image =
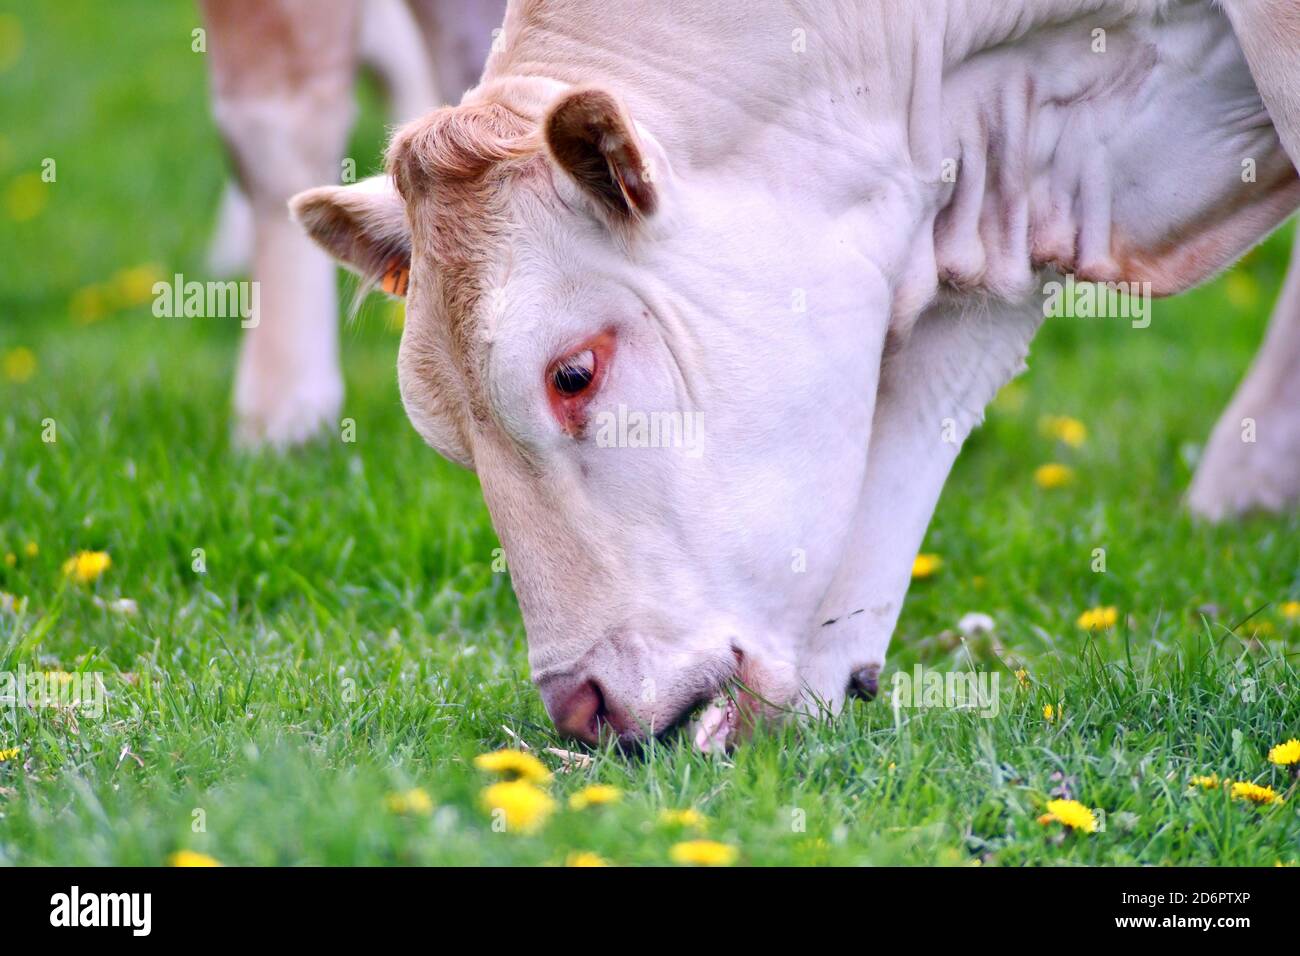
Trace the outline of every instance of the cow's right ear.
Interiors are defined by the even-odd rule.
[[[642,137],[620,101],[611,92],[595,87],[581,87],[565,93],[553,104],[543,124],[545,142],[552,160],[582,188],[618,217],[642,218],[651,215],[658,205],[659,197],[647,142]]]
[[[408,288],[411,256],[411,234],[403,201],[389,176],[373,177],[353,185],[319,187],[299,193],[289,203],[293,217],[319,245],[347,267],[393,296],[404,296]]]

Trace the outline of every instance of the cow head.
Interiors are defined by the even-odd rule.
[[[398,132],[389,150],[389,175],[356,186],[316,188],[294,199],[294,214],[317,240],[350,267],[408,298],[398,365],[402,398],[413,424],[435,450],[475,471],[506,553],[528,636],[531,669],[550,713],[560,729],[592,741],[606,728],[626,739],[661,733],[735,677],[767,703],[785,704],[797,696],[799,651],[829,582],[860,488],[889,296],[884,277],[854,257],[801,195],[775,196],[723,171],[679,179],[665,150],[607,90],[582,88],[563,91],[531,118],[488,98],[440,111]],[[814,321],[803,307],[807,290],[837,288],[827,277],[851,268],[860,278],[818,304]]]

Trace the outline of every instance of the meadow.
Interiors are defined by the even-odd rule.
[[[1300,514],[1213,527],[1193,522],[1180,503],[1201,446],[1260,340],[1292,239],[1285,229],[1212,284],[1157,306],[1149,329],[1114,320],[1053,319],[1035,342],[1030,371],[1004,391],[962,453],[925,543],[933,569],[912,585],[881,684],[917,665],[1000,674],[998,713],[856,702],[838,719],[769,729],[725,758],[699,755],[681,735],[632,758],[606,746],[567,762],[528,677],[523,627],[507,576],[492,569],[496,541],[474,477],[423,447],[398,404],[394,367],[400,312],[374,299],[342,333],[353,442],[334,434],[291,454],[245,454],[231,446],[230,392],[238,322],[153,316],[150,290],[156,278],[203,274],[203,258],[226,168],[207,102],[205,60],[191,50],[192,5],[125,0],[112,4],[0,4],[0,465],[0,673],[103,674],[107,711],[96,719],[70,709],[0,706],[0,864],[160,864],[210,858],[225,864],[561,864],[598,858],[614,864],[670,864],[676,844],[698,838],[727,846],[741,864],[1290,864],[1300,860],[1300,796],[1291,773],[1268,762],[1268,749],[1300,734]],[[542,759],[554,812],[528,832],[500,831],[481,802],[492,775],[473,765],[476,755],[524,745]],[[350,152],[363,170],[377,165],[384,125],[373,87],[361,86],[362,117]],[[1205,774],[1271,787],[1285,799],[1262,805],[1190,782]],[[1073,799],[1094,810],[1095,833],[1040,819],[1050,799]],[[956,623],[971,611],[991,616],[995,632],[962,641]],[[1044,489],[1034,473],[1052,461],[1070,468],[1071,481]],[[78,552],[106,552],[107,569],[85,562],[82,582],[64,566]],[[617,787],[617,799],[599,805],[570,799],[594,784]]]

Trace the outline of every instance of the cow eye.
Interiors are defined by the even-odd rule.
[[[575,396],[586,390],[594,380],[596,368],[596,360],[594,352],[589,349],[566,357],[555,364],[551,373],[551,383],[556,392],[565,397]]]

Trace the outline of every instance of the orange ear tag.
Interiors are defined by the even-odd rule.
[[[384,275],[380,284],[383,291],[392,296],[402,297],[406,295],[409,282],[409,267],[395,263]]]

